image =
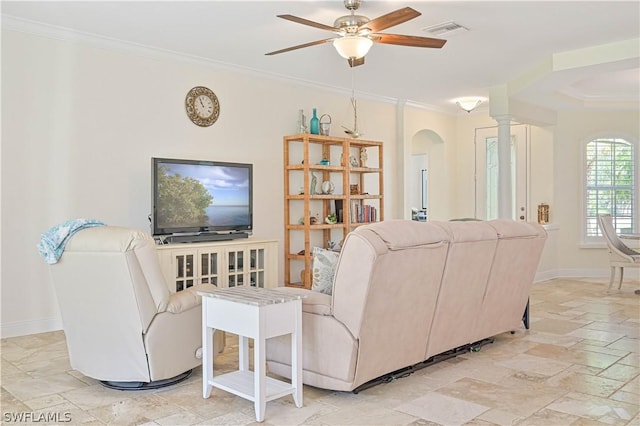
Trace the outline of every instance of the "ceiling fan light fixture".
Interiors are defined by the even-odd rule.
[[[478,97],[470,97],[468,98],[460,98],[455,101],[456,105],[468,113],[472,112],[475,109],[486,99]]]
[[[364,57],[368,52],[373,44],[373,41],[366,37],[355,35],[349,35],[336,39],[332,42],[339,55],[346,59]]]

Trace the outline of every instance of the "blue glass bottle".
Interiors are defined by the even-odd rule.
[[[310,133],[318,135],[320,133],[319,130],[319,120],[317,116],[317,113],[316,108],[313,108],[313,115],[311,119],[310,120]]]

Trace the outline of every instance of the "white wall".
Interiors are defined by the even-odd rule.
[[[254,163],[254,237],[283,239],[283,213],[282,136],[297,132],[298,109],[303,108],[310,117],[311,107],[333,116],[333,134],[343,135],[341,125],[353,126],[348,92],[343,95],[226,70],[188,60],[102,48],[18,32],[2,30],[2,285],[1,320],[3,337],[60,328],[59,312],[46,265],[36,248],[41,232],[67,219],[82,217],[101,219],[108,224],[149,230],[147,217],[150,212],[150,158],[154,156]],[[393,187],[395,156],[395,106],[361,99],[359,103],[359,126],[366,138],[385,141],[386,186]],[[208,86],[217,94],[221,104],[221,113],[217,123],[207,128],[197,127],[187,119],[183,106],[186,93],[196,85]],[[394,206],[394,191],[388,190],[386,200],[388,206]],[[284,263],[281,243],[279,268],[281,282]],[[394,218],[390,207],[385,217]]]
[[[533,222],[537,220],[537,206],[543,203],[555,206],[554,193],[554,128],[543,128],[532,126],[530,128],[530,158],[531,180],[529,190],[530,190],[529,217]],[[554,223],[554,216],[550,207],[550,222]]]
[[[428,188],[423,187],[424,184],[428,185],[430,181],[429,173],[430,169],[429,160],[426,148],[423,150],[414,143],[412,147],[413,149],[410,155],[409,184],[409,193],[407,199],[408,205],[412,208],[421,209],[427,207],[429,194]]]

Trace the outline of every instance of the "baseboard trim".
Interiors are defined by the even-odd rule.
[[[575,269],[565,268],[563,269],[556,269],[545,271],[541,271],[537,272],[534,279],[534,283],[560,278],[608,278],[610,273],[610,268],[588,269]],[[625,280],[629,279],[634,280],[640,280],[640,268],[625,268]]]
[[[61,318],[55,318],[48,318],[36,320],[32,320],[9,323],[4,323],[0,325],[0,337],[3,338],[15,337],[48,332],[53,331],[62,330],[63,327]]]
[[[564,278],[576,278],[580,277],[597,278],[609,277],[609,269],[576,269],[564,268],[562,269],[555,269],[544,271],[538,271],[535,276],[534,282],[546,281],[551,279]]]
[[[557,273],[556,270],[550,270],[546,271],[541,271],[537,272],[534,278],[534,283],[537,283],[547,281],[555,278]]]

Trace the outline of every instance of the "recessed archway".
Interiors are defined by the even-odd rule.
[[[414,134],[411,138],[407,161],[408,175],[408,187],[405,210],[410,218],[415,211],[426,212],[427,218],[442,216],[442,203],[443,191],[433,191],[436,187],[435,182],[441,182],[446,176],[444,141],[435,131],[428,129],[422,129]],[[437,184],[438,189],[442,186]],[[448,192],[446,187],[444,193]]]

